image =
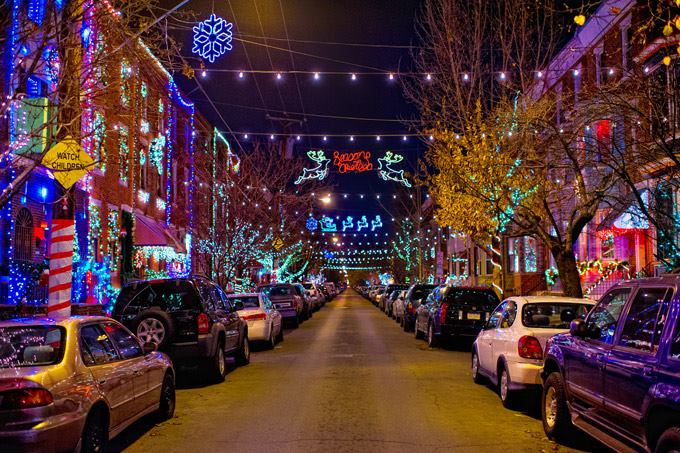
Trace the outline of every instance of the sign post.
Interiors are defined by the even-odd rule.
[[[55,318],[63,318],[71,315],[71,295],[73,271],[73,246],[75,231],[73,204],[69,202],[68,197],[72,196],[71,188],[92,166],[94,162],[75,140],[68,137],[49,150],[43,157],[42,164],[53,172],[55,178],[65,190],[63,191],[64,201],[54,206],[54,210],[62,210],[53,213],[49,249],[48,316]]]

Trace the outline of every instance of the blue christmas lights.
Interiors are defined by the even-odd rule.
[[[214,63],[215,59],[221,56],[232,49],[232,24],[212,13],[210,17],[197,25],[193,27],[193,43],[192,52],[207,60],[211,63]]]

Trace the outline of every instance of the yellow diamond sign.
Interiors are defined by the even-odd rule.
[[[82,148],[78,142],[67,136],[65,140],[61,141],[51,148],[43,157],[42,164],[47,168],[51,169],[56,180],[67,190],[71,187],[94,166],[94,161]]]
[[[283,241],[280,237],[276,237],[272,242],[272,246],[278,251],[279,250],[284,246],[284,242]]]

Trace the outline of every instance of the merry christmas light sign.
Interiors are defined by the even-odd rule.
[[[336,150],[333,154],[333,163],[337,168],[339,173],[343,174],[352,172],[359,173],[364,173],[362,172],[373,170],[373,165],[371,161],[371,153],[368,151],[359,151],[342,153]]]

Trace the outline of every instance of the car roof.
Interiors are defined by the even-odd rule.
[[[262,294],[260,293],[233,293],[227,295],[227,298],[248,297],[258,297]]]
[[[591,305],[595,305],[595,301],[591,299],[569,297],[557,296],[514,296],[506,299],[524,303],[583,303]]]
[[[43,326],[47,327],[52,326],[59,326],[66,327],[75,324],[81,324],[87,322],[91,322],[95,321],[99,322],[106,321],[113,321],[113,319],[105,316],[73,316],[63,319],[57,319],[46,317],[34,317],[16,318],[0,321],[0,327],[16,327],[39,326]]]
[[[620,287],[624,287],[643,286],[647,285],[651,286],[666,285],[676,285],[680,284],[680,274],[666,274],[656,277],[650,277],[637,279],[627,280],[621,282],[616,284],[615,286]]]

